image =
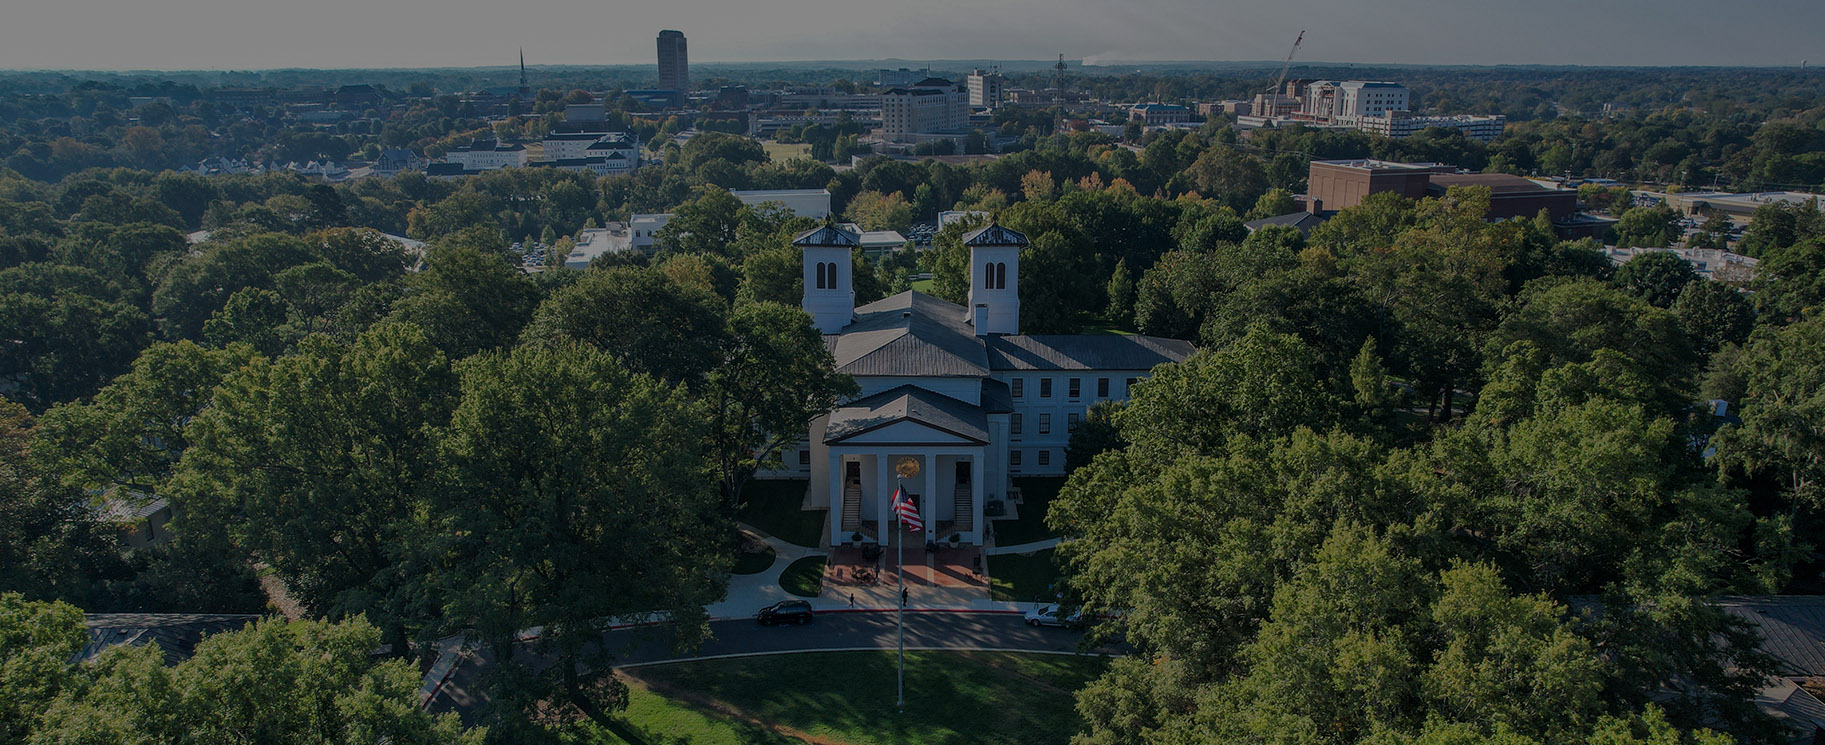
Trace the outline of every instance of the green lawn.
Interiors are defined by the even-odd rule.
[[[1015,554],[988,556],[986,569],[991,581],[991,591],[994,600],[1015,602],[1050,601],[1056,598],[1052,586],[1057,580],[1060,573],[1054,562],[1055,550],[1047,549],[1028,556]]]
[[[808,480],[765,480],[755,479],[747,482],[742,491],[743,505],[737,513],[737,519],[782,540],[801,546],[815,548],[820,545],[826,511],[821,510],[809,511],[801,509],[809,484]]]
[[[763,551],[754,553],[744,552],[737,553],[731,572],[736,575],[750,575],[762,573],[771,567],[776,559],[776,554],[770,546]]]
[[[1051,745],[1066,742],[1082,723],[1074,708],[1073,693],[1106,668],[1104,658],[1068,655],[908,652],[906,678],[907,705],[903,714],[895,711],[895,654],[885,651],[793,654],[662,665],[627,671],[635,682],[625,719],[652,744],[799,743],[806,740],[847,745],[959,745],[981,743],[1000,745]],[[621,740],[601,734],[593,741],[610,745]]]
[[[922,294],[928,295],[932,294],[933,289],[934,280],[916,280],[911,283],[911,289]]]
[[[994,520],[992,524],[998,546],[1010,546],[1057,537],[1044,523],[1045,515],[1051,501],[1066,482],[1062,477],[1013,478],[1014,485],[1022,491],[1023,502],[1018,506],[1019,519],[1013,520]]]
[[[804,143],[794,144],[788,144],[771,141],[762,141],[761,143],[771,161],[775,163],[783,163],[790,159],[802,157],[806,158],[810,157],[810,146]]]
[[[824,573],[826,563],[824,557],[804,557],[795,561],[784,570],[780,578],[780,586],[790,594],[805,597],[817,597],[821,590],[821,580]]]

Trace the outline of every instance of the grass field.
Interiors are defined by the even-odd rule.
[[[931,295],[934,280],[916,280],[911,283],[912,289],[922,294]]]
[[[779,581],[781,588],[791,594],[802,597],[817,597],[821,590],[821,582],[826,563],[824,557],[803,557],[790,564],[782,573]]]
[[[737,519],[789,543],[812,548],[818,547],[824,524],[825,511],[807,511],[800,508],[808,488],[808,480],[765,480],[755,479],[749,481],[742,490],[743,505],[737,513]]]
[[[988,556],[986,569],[991,581],[991,592],[994,600],[1019,602],[1048,601],[1054,598],[1053,584],[1059,578],[1059,571],[1054,562],[1055,550],[1047,549],[1028,556],[1013,554]]]
[[[771,161],[777,163],[782,163],[793,158],[803,157],[810,158],[810,144],[788,144],[771,141],[762,141],[761,143]]]
[[[779,655],[655,666],[628,671],[633,690],[624,718],[652,744],[690,743],[694,745],[816,743],[820,745],[1049,745],[1066,742],[1082,723],[1074,708],[1073,693],[1106,667],[1104,658],[1063,655],[913,652],[907,654],[905,713],[895,712],[895,655],[890,652],[846,652]],[[588,741],[610,745],[625,742],[601,733]]]
[[[749,575],[762,573],[770,568],[776,559],[776,555],[772,547],[768,547],[762,552],[751,553],[747,552],[737,553],[735,561],[731,570],[734,575]]]
[[[1065,479],[1058,477],[1013,478],[1014,485],[1021,490],[1022,501],[1018,506],[1018,520],[996,520],[991,523],[994,531],[997,546],[1008,546],[1048,539],[1056,536],[1045,524],[1044,519],[1050,503],[1065,483]]]

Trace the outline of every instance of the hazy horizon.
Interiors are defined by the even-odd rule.
[[[12,8],[0,33],[0,69],[27,71],[164,72],[235,70],[499,67],[525,48],[529,65],[596,66],[653,65],[658,30],[683,30],[694,65],[886,60],[923,61],[1086,59],[1106,63],[1278,62],[1302,27],[1307,32],[1299,60],[1351,60],[1332,64],[1453,66],[1550,65],[1654,67],[1795,67],[1803,60],[1825,63],[1825,3],[1817,0],[1755,0],[1726,10],[1697,0],[1619,0],[1607,3],[1555,0],[1476,7],[1439,0],[1387,0],[1373,5],[1335,0],[1286,0],[1267,6],[1231,0],[1137,0],[1119,5],[1091,0],[930,0],[918,4],[825,0],[777,0],[768,4],[689,0],[608,9],[582,0],[525,0],[512,4],[418,0],[320,0],[310,3],[232,0],[68,0]]]

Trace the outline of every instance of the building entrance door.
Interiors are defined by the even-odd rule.
[[[967,485],[971,483],[971,469],[972,463],[969,461],[958,461],[956,465],[956,483],[959,485]]]
[[[856,461],[847,461],[845,464],[845,484],[859,484],[861,480],[860,463]]]

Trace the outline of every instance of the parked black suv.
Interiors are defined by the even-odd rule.
[[[757,612],[756,619],[760,624],[769,626],[783,623],[794,624],[810,624],[813,619],[812,607],[808,601],[800,600],[787,600],[766,607]]]

